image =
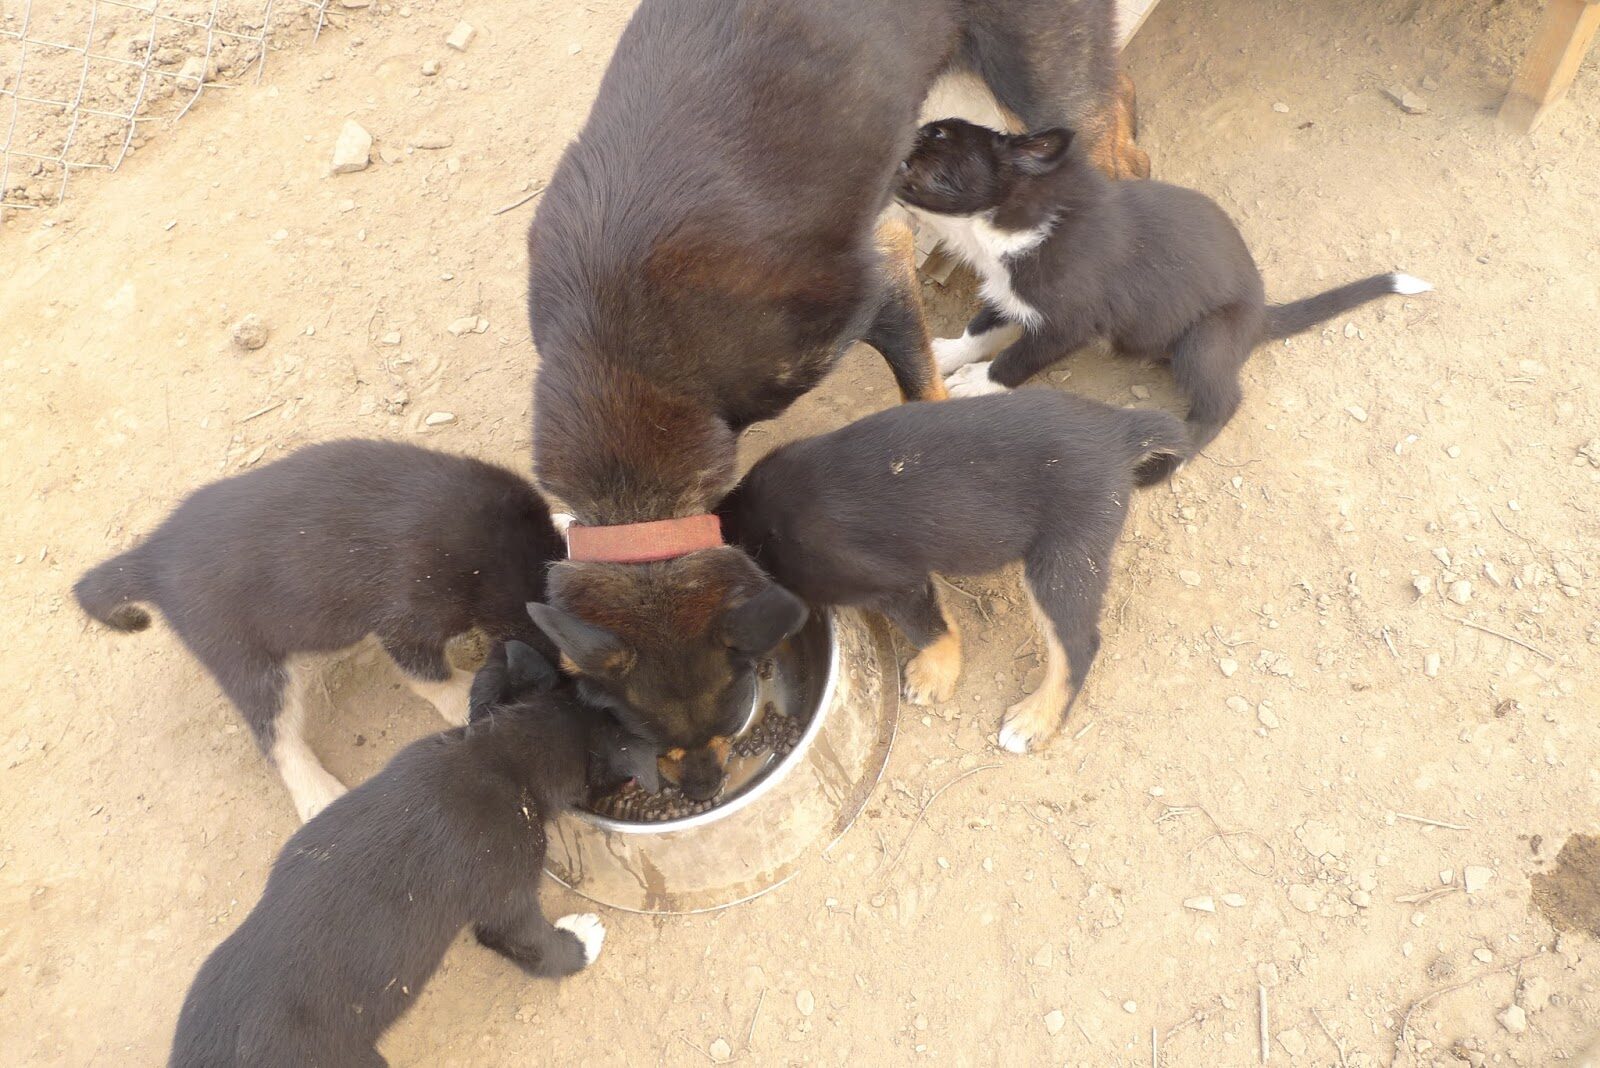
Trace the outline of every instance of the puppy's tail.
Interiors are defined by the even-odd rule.
[[[1141,487],[1150,486],[1167,478],[1194,453],[1190,435],[1184,424],[1168,413],[1154,410],[1125,410],[1128,417],[1126,436],[1130,459],[1134,462],[1134,482]]]
[[[76,598],[85,612],[103,624],[121,632],[137,632],[147,628],[151,621],[150,614],[135,603],[150,600],[154,592],[147,559],[140,547],[106,561],[87,572],[78,580],[73,589]]]
[[[1391,294],[1413,295],[1433,290],[1432,284],[1405,273],[1388,273],[1372,276],[1295,302],[1268,306],[1264,340],[1283,339],[1306,331],[1334,317],[1380,297]]]

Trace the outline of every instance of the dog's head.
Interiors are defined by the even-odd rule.
[[[895,197],[905,204],[940,215],[975,215],[1005,206],[1021,182],[1051,173],[1063,162],[1074,135],[1071,130],[1056,128],[1028,134],[1010,135],[960,119],[945,119],[926,124],[920,129],[911,154],[899,166]]]
[[[757,663],[803,625],[809,612],[803,602],[771,580],[741,550],[724,546],[650,564],[558,563],[549,572],[547,604],[529,604],[531,617],[560,649],[567,668],[578,675],[580,690],[587,701],[610,709],[624,728],[660,748],[660,774],[696,800],[710,799],[722,788],[731,739],[747,720],[755,697]]]

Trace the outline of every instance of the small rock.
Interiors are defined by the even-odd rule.
[[[1261,725],[1269,729],[1276,729],[1280,726],[1280,722],[1274,711],[1265,701],[1258,705],[1257,712],[1257,718]]]
[[[1129,1014],[1133,1014],[1137,1012],[1137,1003],[1132,1000],[1127,1000],[1122,1005],[1123,1010]]]
[[[179,78],[199,84],[204,82],[208,73],[206,60],[200,56],[187,58],[179,72]]]
[[[419,149],[434,150],[446,149],[452,146],[453,140],[449,135],[430,131],[424,131],[417,134],[410,142],[412,146]]]
[[[1415,94],[1400,87],[1391,87],[1385,90],[1385,95],[1405,112],[1409,114],[1419,114],[1427,112],[1428,104]]]
[[[1493,562],[1486,562],[1483,566],[1483,571],[1486,578],[1499,588],[1505,586],[1505,576]]]
[[[1430,678],[1437,677],[1440,669],[1441,659],[1439,653],[1431,652],[1424,656],[1424,672],[1426,676]]]
[[[423,62],[420,68],[422,75],[428,77],[432,77],[437,76],[440,71],[440,65],[438,61],[429,59]]]
[[[241,348],[252,351],[262,348],[268,339],[268,327],[258,315],[248,314],[236,323],[232,330],[233,341]]]
[[[1314,857],[1331,856],[1337,858],[1343,853],[1346,844],[1344,836],[1331,826],[1316,820],[1308,820],[1297,829],[1296,835],[1305,849]]]
[[[1420,928],[1426,924],[1426,914],[1419,910],[1413,912],[1410,918],[1412,925]]]
[[[332,159],[331,174],[342,174],[360,171],[369,166],[373,138],[359,123],[347,119],[336,140]]]
[[[708,1051],[715,1060],[719,1062],[727,1061],[732,1055],[731,1045],[724,1039],[720,1037],[711,1042]]]
[[[1242,714],[1250,711],[1250,704],[1248,700],[1241,696],[1236,695],[1228,697],[1226,704],[1230,711]]]
[[[1448,457],[1453,459],[1461,457],[1462,449],[1457,445],[1451,445],[1445,450]]]
[[[1451,583],[1448,590],[1448,596],[1455,603],[1465,605],[1471,600],[1472,588],[1470,581],[1463,579]]]
[[[1427,596],[1433,590],[1433,581],[1431,577],[1427,576],[1416,576],[1412,581],[1413,588],[1419,597]]]
[[[1420,81],[1421,88],[1430,92],[1436,91],[1439,87],[1439,83],[1437,79],[1429,74],[1424,74]]]
[[[1553,569],[1560,584],[1567,587],[1582,588],[1582,575],[1575,566],[1566,561],[1558,561],[1553,564]]]
[[[1141,400],[1148,399],[1151,395],[1150,390],[1145,386],[1140,384],[1136,384],[1131,387],[1131,392],[1134,397]]]
[[[1441,565],[1447,568],[1451,567],[1452,559],[1448,549],[1440,545],[1432,550],[1432,554]]]
[[[1212,913],[1216,912],[1214,900],[1208,896],[1188,898],[1183,903],[1184,907],[1192,910]]]
[[[1480,947],[1473,951],[1474,958],[1480,962],[1485,964],[1492,963],[1494,959],[1494,954],[1486,948]]]
[[[1518,994],[1518,1003],[1529,1013],[1536,1013],[1548,1007],[1552,993],[1550,985],[1547,980],[1539,976],[1529,976],[1522,981]]]
[[[1193,587],[1199,586],[1202,580],[1201,576],[1198,572],[1191,570],[1180,570],[1179,575],[1182,582],[1187,585]]]
[[[1063,1029],[1066,1022],[1064,1014],[1061,1010],[1052,1010],[1044,1016],[1043,1021],[1047,1033],[1052,1036],[1059,1034]]]
[[[1304,1056],[1308,1047],[1306,1039],[1299,1030],[1290,1029],[1279,1033],[1277,1037],[1279,1042],[1292,1057],[1299,1058]]]
[[[380,343],[387,346],[397,346],[401,344],[402,336],[398,331],[393,332],[388,332],[380,336]]]
[[[1438,874],[1442,886],[1448,886],[1452,884],[1454,880],[1454,870],[1448,868],[1440,870]]]
[[[476,28],[464,21],[459,21],[446,39],[446,45],[457,51],[465,51],[476,35]]]
[[[1290,111],[1288,104],[1281,102],[1276,102],[1272,105],[1272,109],[1275,113],[1286,114]]]
[[[1359,405],[1349,405],[1346,409],[1347,413],[1353,418],[1362,423],[1367,421],[1368,415],[1365,409]]]
[[[452,424],[457,420],[456,414],[446,411],[437,411],[428,415],[424,421],[427,426],[434,427]]]
[[[1297,884],[1290,887],[1288,893],[1291,904],[1298,910],[1304,913],[1311,914],[1317,912],[1321,902],[1321,893],[1311,885]]]
[[[1525,1033],[1527,1029],[1526,1013],[1520,1006],[1512,1004],[1498,1014],[1497,1019],[1508,1032],[1519,1035]]]
[[[569,55],[575,55],[581,52],[583,46],[579,43],[573,43],[568,46],[567,51]]]
[[[1243,895],[1236,893],[1229,893],[1221,896],[1221,899],[1224,904],[1232,908],[1241,908],[1246,904],[1246,900]]]
[[[1351,893],[1350,898],[1351,903],[1358,908],[1367,908],[1371,906],[1372,898],[1369,892],[1361,890],[1356,890]]]
[[[809,989],[803,988],[796,995],[796,1007],[801,1014],[808,1017],[815,1011],[815,997]]]
[[[489,325],[488,320],[480,316],[471,315],[459,318],[451,322],[447,327],[447,331],[454,336],[459,337],[469,333],[476,333],[481,334],[487,331]]]
[[[1352,322],[1348,322],[1343,329],[1343,333],[1346,338],[1353,339],[1358,337],[1360,332],[1358,327]]]
[[[1218,662],[1219,669],[1224,677],[1231,678],[1237,672],[1239,665],[1236,660],[1229,658],[1221,658]]]
[[[1484,890],[1495,874],[1492,868],[1484,866],[1468,866],[1464,869],[1463,877],[1466,893],[1475,894]]]
[[[1047,970],[1053,966],[1053,947],[1050,943],[1046,943],[1037,950],[1032,959],[1032,964],[1036,967]]]
[[[336,206],[341,213],[347,213],[356,209],[357,203],[354,199],[344,198],[339,201]]]

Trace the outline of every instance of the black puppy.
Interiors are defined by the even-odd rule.
[[[1241,400],[1238,372],[1254,347],[1270,339],[1285,338],[1387,293],[1416,294],[1433,287],[1404,273],[1374,276],[1288,305],[1267,306],[1261,276],[1237,228],[1214,202],[1197,192],[1157,182],[1111,182],[1090,164],[1067,128],[1010,136],[961,120],[949,119],[925,125],[900,173],[896,197],[923,218],[979,274],[983,306],[960,338],[935,341],[935,354],[953,396],[971,396],[1012,388],[1098,337],[1107,337],[1121,354],[1170,359],[1176,380],[1187,396],[1194,452],[1208,444],[1235,412]],[[1007,346],[1011,326],[1021,326],[1022,335]]]
[[[593,961],[601,948],[605,928],[592,913],[546,920],[537,899],[547,842],[545,824],[582,797],[598,713],[578,703],[568,686],[555,691],[557,672],[528,646],[512,643],[509,656],[496,651],[474,682],[474,698],[484,711],[471,725],[424,738],[401,751],[380,773],[337,800],[293,836],[278,856],[257,907],[202,965],[181,1010],[170,1062],[175,1067],[384,1065],[374,1043],[415,1001],[462,926],[473,923],[478,940],[538,978],[570,976]]]
[[[554,652],[523,606],[542,597],[546,566],[563,551],[545,505],[525,480],[492,464],[393,442],[346,440],[307,447],[269,466],[198,489],[140,545],[86,572],[73,589],[85,612],[119,631],[142,631],[151,619],[135,602],[151,602],[232,699],[279,770],[303,821],[345,791],[305,743],[302,655],[337,652],[373,633],[422,695],[453,725],[467,722],[468,671],[482,664],[487,641],[516,638]]]
[[[1153,456],[1184,457],[1189,441],[1181,423],[1163,412],[1117,409],[1070,394],[1027,390],[1004,396],[905,405],[872,415],[837,431],[781,447],[758,462],[719,509],[725,528],[776,580],[813,604],[865,605],[883,611],[920,651],[906,668],[906,696],[919,705],[949,699],[960,671],[960,636],[939,603],[932,574],[981,574],[1022,559],[1033,617],[1048,651],[1040,688],[1007,710],[1000,731],[1001,746],[1019,753],[1052,734],[1076,700],[1100,643],[1098,620],[1112,553],[1126,514],[1135,466]]]

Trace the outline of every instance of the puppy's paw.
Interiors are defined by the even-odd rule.
[[[1008,392],[1009,388],[991,380],[989,373],[993,360],[968,364],[946,378],[946,386],[952,398],[973,397]]]
[[[945,703],[953,697],[962,666],[959,639],[952,633],[948,633],[924,649],[909,661],[905,670],[905,697],[912,704],[922,706]]]
[[[347,788],[325,770],[319,769],[321,775],[307,774],[299,776],[292,782],[286,781],[291,793],[291,797],[302,822],[309,822],[329,805],[347,792]]]
[[[1003,716],[998,740],[1001,747],[1010,752],[1020,754],[1036,749],[1052,736],[1060,725],[1062,705],[1059,695],[1041,689],[1012,705]]]
[[[964,334],[957,338],[939,338],[932,341],[933,354],[941,375],[948,375],[966,366],[979,359],[986,353],[971,335]]]
[[[553,926],[571,933],[582,946],[584,967],[590,965],[598,956],[604,943],[605,929],[602,922],[596,914],[590,913],[564,915],[553,922]]]

